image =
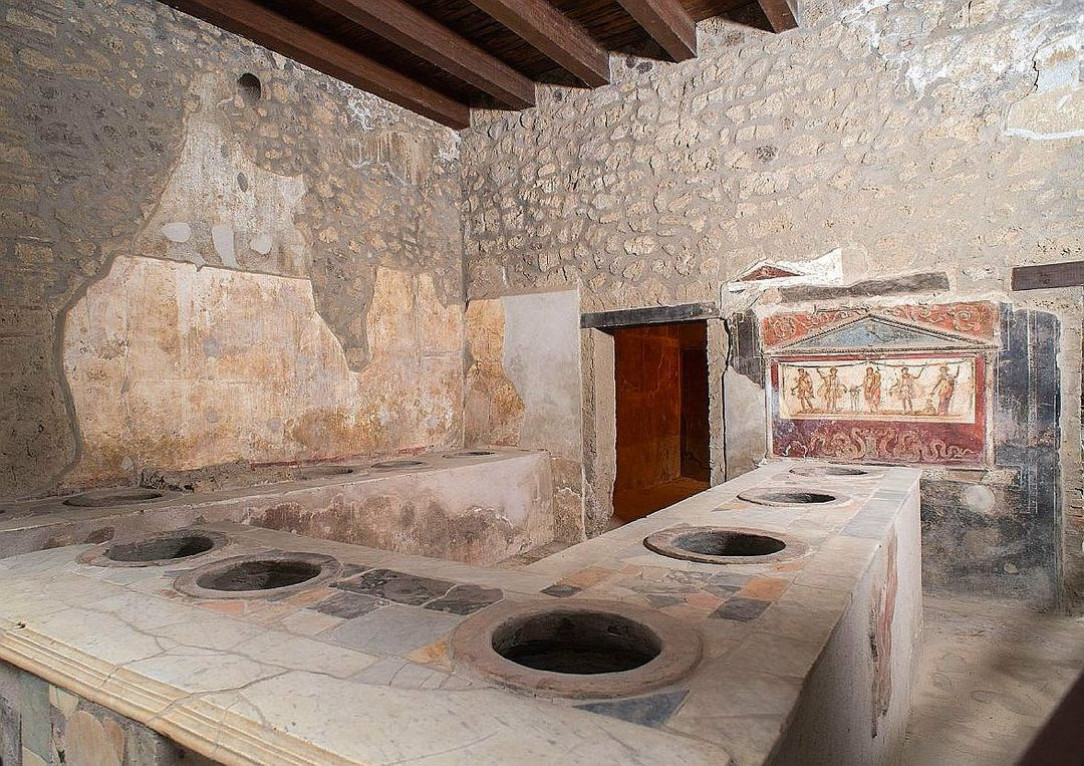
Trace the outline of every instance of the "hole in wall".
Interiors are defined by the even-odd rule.
[[[246,105],[251,106],[259,102],[262,97],[262,84],[260,78],[253,73],[247,72],[241,75],[237,81],[238,91],[243,101]]]

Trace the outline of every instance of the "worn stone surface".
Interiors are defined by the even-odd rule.
[[[470,302],[466,315],[467,354],[470,360],[466,376],[465,435],[467,445],[504,445],[546,450],[550,455],[554,486],[555,534],[558,540],[575,541],[584,536],[582,388],[578,293],[568,290]]]
[[[462,305],[458,151],[455,133],[157,3],[144,0],[67,5],[13,0],[0,6],[0,332],[0,374],[4,380],[0,423],[0,498],[49,490],[73,467],[72,481],[89,482],[181,463],[207,463],[216,448],[187,423],[177,435],[152,414],[141,434],[122,422],[106,436],[93,422],[85,430],[61,360],[62,335],[72,307],[129,291],[132,305],[149,298],[130,318],[127,333],[108,332],[83,318],[83,328],[102,337],[81,349],[83,361],[107,368],[95,382],[106,410],[123,397],[182,391],[177,407],[198,391],[185,383],[186,375],[215,376],[226,362],[215,349],[243,341],[253,346],[232,374],[261,379],[269,369],[294,380],[313,380],[315,354],[281,356],[274,350],[280,321],[294,321],[323,337],[317,346],[326,355],[333,344],[337,379],[322,406],[295,413],[296,441],[271,417],[218,443],[247,439],[249,456],[258,461],[265,447],[303,453],[347,452],[364,429],[344,413],[368,411],[377,420],[388,406],[340,385],[380,364],[383,339],[372,336],[388,274],[396,274],[394,338],[413,321],[440,331],[435,346],[416,336],[414,376],[445,364],[439,337],[454,336]],[[416,384],[386,377],[378,385],[402,412],[417,406],[416,397],[449,396],[441,413],[423,405],[416,418],[444,444],[459,439],[458,390],[442,391],[443,370]],[[258,406],[244,386],[217,392],[218,415]],[[154,286],[180,272],[193,292],[162,301]],[[248,328],[230,339],[201,323],[224,312]],[[134,355],[124,344],[138,337],[144,345],[142,360],[122,379],[109,372]],[[402,421],[385,425],[382,438],[419,447],[431,439],[396,432]],[[262,86],[253,98],[235,82],[244,72],[256,75]],[[138,452],[118,454],[112,447],[131,436],[142,442]],[[195,352],[202,364],[178,366],[181,351]],[[270,301],[243,309],[246,290]],[[295,291],[278,291],[287,277],[296,278]]]

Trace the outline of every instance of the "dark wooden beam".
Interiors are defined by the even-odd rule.
[[[1084,286],[1084,260],[1040,265],[1017,267],[1012,269],[1012,280],[1011,284],[1013,290],[1024,290],[1058,288]]]
[[[620,4],[661,47],[676,61],[683,61],[695,57],[697,43],[695,22],[678,0],[619,0]]]
[[[166,0],[167,4],[248,39],[320,71],[443,124],[457,129],[469,126],[469,107],[454,99],[373,60],[342,44],[303,26],[250,0]]]
[[[700,303],[671,306],[637,308],[581,314],[580,326],[584,329],[593,328],[602,330],[626,327],[685,322],[719,317],[719,310],[717,304],[713,302]]]
[[[566,17],[547,0],[468,0],[474,5],[508,28],[559,65],[589,86],[595,87],[607,84],[610,78],[608,54],[578,25]]]
[[[793,8],[789,0],[758,0],[759,5],[767,18],[774,32],[778,33],[792,29],[798,26]]]
[[[534,105],[534,85],[532,81],[474,44],[441,24],[403,0],[315,0],[320,4],[464,81],[491,95],[503,105],[519,109]]]

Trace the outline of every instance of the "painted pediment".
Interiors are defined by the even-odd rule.
[[[806,337],[772,350],[773,355],[787,354],[862,351],[886,352],[924,350],[975,350],[988,348],[989,344],[967,337],[906,323],[892,318],[871,314]]]

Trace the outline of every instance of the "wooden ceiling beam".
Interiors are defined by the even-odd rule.
[[[792,29],[798,26],[794,10],[789,0],[757,0],[761,8],[768,20],[774,32],[778,33]]]
[[[321,5],[365,28],[492,96],[503,105],[518,109],[534,105],[534,82],[403,0],[315,0]]]
[[[235,33],[329,75],[450,127],[460,129],[469,126],[470,111],[468,106],[428,86],[373,60],[342,44],[266,8],[251,0],[166,0],[167,4],[226,30]]]
[[[620,4],[638,23],[670,56],[675,61],[682,61],[696,57],[697,38],[695,22],[678,0],[619,0]]]
[[[475,6],[486,13],[589,86],[596,87],[607,84],[610,78],[608,54],[577,24],[566,17],[547,0],[468,0]]]

